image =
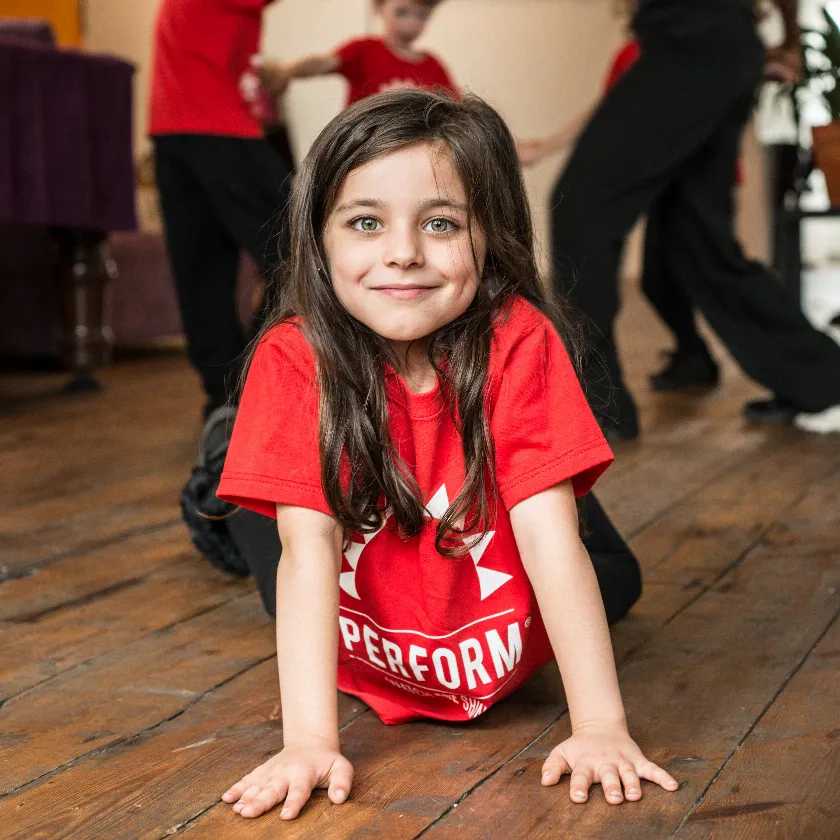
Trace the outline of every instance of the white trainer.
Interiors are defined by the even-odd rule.
[[[799,428],[805,431],[822,434],[840,433],[840,403],[820,412],[812,413],[798,413],[794,419],[794,424]]]

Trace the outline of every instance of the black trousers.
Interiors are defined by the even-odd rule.
[[[286,247],[286,226],[282,219],[290,188],[288,171],[278,153],[264,140],[188,134],[155,136],[156,171],[167,245],[191,361],[198,372],[211,403],[224,404],[236,383],[237,361],[246,346],[246,336],[237,313],[235,291],[240,252],[246,249],[269,279]]]
[[[598,581],[608,621],[612,623],[623,617],[640,597],[642,585],[640,567],[633,553],[619,534],[594,496],[590,494],[585,499],[582,513],[587,532],[583,539],[584,544],[589,552]],[[275,520],[242,508],[228,520],[229,530],[258,587],[265,608],[271,617],[275,617],[276,579],[281,552],[281,548]]]
[[[694,306],[689,296],[681,284],[672,275],[668,262],[667,246],[662,234],[661,208],[655,203],[647,212],[641,285],[643,292],[663,322],[673,333],[676,343],[676,351],[680,353],[708,353],[708,349],[697,328]]]
[[[617,273],[622,244],[635,221],[656,202],[659,213],[665,264],[747,374],[801,410],[818,411],[840,402],[840,346],[810,326],[796,301],[764,266],[746,258],[734,237],[732,187],[741,134],[750,112],[763,67],[763,51],[747,3],[722,7],[704,27],[665,25],[649,19],[642,37],[642,57],[609,92],[582,135],[554,191],[552,202],[553,260],[558,291],[567,293],[589,319],[589,337],[594,350],[587,372],[592,407],[604,423],[634,432],[637,427],[636,408],[624,381],[615,343],[614,323],[619,307]]]

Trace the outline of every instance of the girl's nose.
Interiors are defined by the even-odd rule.
[[[384,258],[387,265],[402,269],[421,266],[424,262],[419,232],[407,228],[403,229],[395,228],[390,233],[385,244]]]

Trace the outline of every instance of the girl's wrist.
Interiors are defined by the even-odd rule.
[[[337,727],[332,731],[306,730],[288,731],[285,726],[283,734],[284,747],[309,746],[316,744],[319,746],[340,751],[340,744]]]
[[[572,720],[572,730],[573,734],[578,734],[583,732],[595,730],[600,731],[607,729],[620,729],[624,731],[628,730],[626,718],[623,710],[618,714],[606,714],[598,717],[588,716],[584,719],[579,721]]]

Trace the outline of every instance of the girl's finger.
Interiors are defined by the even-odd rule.
[[[267,784],[258,795],[252,799],[250,803],[239,810],[239,814],[243,817],[248,818],[258,817],[273,807],[282,799],[286,789],[285,785],[275,784]]]
[[[643,760],[638,764],[636,768],[640,776],[657,784],[667,790],[674,791],[678,789],[679,785],[675,779],[663,769],[652,762],[647,760]]]
[[[624,794],[626,799],[630,801],[635,801],[641,798],[641,786],[639,777],[634,767],[628,762],[622,762],[619,766],[619,772],[624,788]]]
[[[611,804],[620,804],[624,798],[622,792],[620,779],[615,765],[610,764],[602,766],[599,770],[598,774],[605,798]]]
[[[222,796],[223,801],[230,803],[238,800],[249,784],[245,777],[230,788]]]
[[[549,756],[544,763],[542,770],[541,784],[545,786],[555,785],[565,773],[571,773],[571,769],[562,753],[556,749]]]
[[[242,794],[238,803],[238,805],[248,804],[251,800],[259,794],[263,787],[263,784],[251,783]]]
[[[329,776],[328,795],[329,799],[335,804],[341,804],[346,800],[352,787],[353,775],[353,768],[349,761],[343,758],[339,758],[334,762]]]
[[[297,817],[303,807],[310,798],[312,789],[311,785],[301,780],[291,783],[280,815],[282,819],[293,819]]]
[[[589,788],[593,782],[592,772],[589,768],[585,770],[577,769],[572,773],[570,785],[570,795],[573,801],[581,803],[587,801]]]

